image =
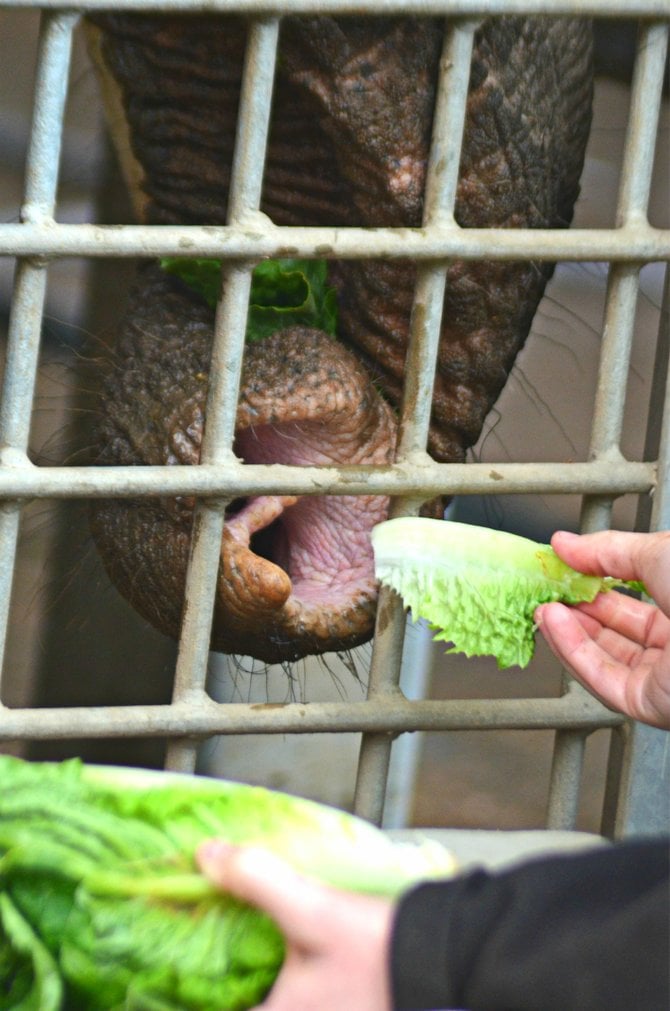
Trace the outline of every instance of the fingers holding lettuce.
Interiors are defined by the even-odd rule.
[[[386,954],[389,943],[394,905],[390,899],[339,891],[298,873],[272,853],[260,848],[230,846],[216,839],[201,844],[197,854],[199,868],[219,888],[263,910],[276,922],[285,938],[286,954],[282,971],[262,1007],[266,1011],[300,1011],[318,1006],[319,1011],[342,1011],[345,1007],[369,1011],[389,1011],[391,1003]]]
[[[579,680],[608,706],[636,719],[658,727],[670,728],[670,566],[670,532],[645,534],[606,531],[581,536],[565,532],[557,532],[550,542],[554,551],[567,564],[580,571],[597,575],[607,574],[628,581],[641,581],[656,603],[651,604],[613,590],[597,596],[594,600],[569,607],[559,602],[542,604],[535,612],[536,623],[553,652]]]
[[[417,517],[400,517],[378,524],[371,533],[378,581],[399,594],[414,620],[424,619],[435,632],[435,640],[447,642],[447,653],[460,652],[470,657],[494,655],[500,668],[525,667],[533,657],[538,627],[558,658],[607,705],[634,718],[659,727],[670,727],[670,532],[639,534],[609,531],[581,536],[566,532],[556,532],[549,546],[508,532],[463,523]],[[621,589],[646,591],[656,605],[622,594]]]

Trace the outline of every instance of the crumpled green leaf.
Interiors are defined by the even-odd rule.
[[[329,883],[380,894],[393,894],[419,878],[451,873],[454,861],[439,845],[400,847],[370,825],[340,811],[274,791],[224,781],[137,770],[94,767],[73,761],[56,764],[26,762],[0,755],[0,1008],[15,1011],[108,1011],[124,1008],[150,1011],[243,1011],[260,1003],[270,988],[283,961],[284,941],[277,927],[265,914],[218,891],[197,871],[193,856],[200,841],[215,836],[232,843],[256,843],[274,851],[298,869]]]
[[[270,259],[257,265],[252,274],[251,290],[246,333],[247,342],[260,341],[280,329],[295,325],[311,326],[335,336],[337,324],[337,305],[335,289],[327,284],[327,261],[288,259]],[[180,259],[166,258],[161,261],[162,269],[178,277],[202,296],[210,307],[214,308],[220,296],[222,263],[214,259]]]
[[[559,558],[550,546],[510,533],[452,521],[413,517],[402,517],[380,523],[371,531],[377,579],[399,593],[415,620],[425,619],[435,631],[435,639],[453,644],[447,652],[463,653],[469,657],[491,655],[496,657],[499,668],[524,667],[531,661],[535,647],[534,611],[539,604],[558,600],[571,604],[591,600],[617,585],[640,591],[640,584],[578,573]]]
[[[16,1011],[58,1011],[62,1007],[63,987],[57,966],[48,949],[40,940],[24,917],[20,913],[6,893],[0,892],[0,1009],[12,1009]]]

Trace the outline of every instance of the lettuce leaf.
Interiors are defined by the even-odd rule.
[[[0,755],[0,1008],[27,1011],[99,1011],[124,1008],[169,1011],[240,1011],[257,1005],[269,990],[284,959],[283,938],[274,923],[262,913],[214,889],[198,872],[193,856],[200,841],[215,835],[233,843],[256,843],[272,850],[298,869],[331,884],[377,894],[394,894],[420,878],[452,873],[454,862],[438,844],[399,845],[369,824],[340,811],[274,791],[223,781],[138,770],[95,767],[72,761],[58,764],[30,763]]]
[[[337,306],[335,289],[327,285],[327,261],[287,259],[263,261],[253,270],[246,336],[247,342],[259,341],[280,329],[299,324],[321,329],[335,336],[337,324]],[[220,296],[222,262],[214,259],[167,259],[161,261],[162,269],[180,278],[203,297],[210,307],[214,308]]]
[[[50,953],[15,907],[7,894],[0,891],[0,1008],[10,1008],[22,1011],[60,1011],[63,999],[63,987],[56,964]]]
[[[415,620],[424,619],[436,630],[435,640],[450,642],[452,646],[447,652],[461,652],[469,656],[494,655],[501,669],[517,665],[524,668],[534,655],[534,610],[541,602],[562,601],[571,604],[593,600],[597,594],[622,585],[639,590],[641,584],[626,584],[611,577],[600,577],[578,573],[563,562],[548,545],[509,533],[452,521],[405,517],[382,522],[372,530],[376,577],[400,595]]]

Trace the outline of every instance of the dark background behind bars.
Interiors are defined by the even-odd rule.
[[[27,511],[18,561],[7,664],[8,681],[3,701],[11,705],[99,705],[169,701],[176,647],[142,622],[109,585],[89,541],[81,504],[36,502]],[[472,456],[485,461],[586,459],[606,276],[604,266],[581,264],[560,267],[539,310],[532,334]],[[486,827],[541,827],[544,815],[553,735],[551,731],[424,733],[412,813],[414,824]],[[32,442],[34,456],[43,462],[78,462],[73,455],[87,440],[76,422],[87,418],[90,361],[112,333],[132,265],[122,262],[65,260],[52,266]],[[62,165],[58,219],[62,221],[128,221],[131,217],[117,169],[106,141],[96,82],[79,38],[73,64]],[[18,220],[31,100],[38,13],[1,9],[0,14],[0,219]],[[273,739],[274,773],[255,763],[253,741],[245,741],[226,758],[229,773],[350,805],[356,752],[356,735],[340,735],[338,741]],[[612,222],[628,99],[626,83],[599,75],[593,128],[576,225],[610,226]],[[435,698],[531,697],[558,694],[561,673],[541,644],[529,670],[498,673],[494,663],[444,656],[441,647],[434,648],[430,693]],[[547,539],[555,527],[578,525],[579,496],[461,498],[455,516]],[[625,452],[629,459],[641,458],[662,284],[660,265],[644,269],[628,395]],[[361,689],[346,671],[334,690],[328,672],[297,673],[295,680],[240,677],[240,699],[269,690],[270,701],[306,695],[361,697]],[[82,752],[94,759],[158,765],[164,752],[161,742],[75,742],[28,744],[32,757],[53,757]],[[590,736],[578,827],[597,831],[608,733],[600,730]],[[668,228],[670,117],[667,99],[662,120],[650,217],[653,224]],[[631,50],[631,30],[617,26],[600,48],[601,64],[625,69]],[[12,260],[0,258],[0,333],[3,338],[11,291]],[[616,503],[613,526],[633,526],[637,502],[631,497]],[[342,782],[335,788],[324,780],[333,768],[329,748],[336,750]],[[363,678],[369,650],[363,649],[355,660]],[[305,748],[319,748],[316,760]]]

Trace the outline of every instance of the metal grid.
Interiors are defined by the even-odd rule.
[[[64,498],[195,495],[198,499],[173,700],[170,705],[30,710],[0,706],[0,740],[146,736],[169,737],[169,766],[192,771],[199,739],[214,734],[363,731],[355,804],[358,813],[378,822],[381,818],[391,746],[396,734],[417,730],[557,728],[547,826],[574,828],[585,739],[596,727],[614,727],[604,831],[644,830],[649,818],[634,807],[641,775],[649,802],[650,769],[660,756],[661,740],[646,728],[630,726],[569,679],[558,699],[408,701],[397,688],[405,623],[399,598],[382,591],[366,701],[295,703],[265,709],[241,703],[215,704],[204,691],[213,600],[226,502],[238,497],[265,494],[388,494],[395,497],[394,514],[406,513],[436,494],[567,493],[583,496],[582,526],[589,531],[609,526],[613,500],[621,494],[654,494],[650,528],[670,528],[668,386],[664,381],[654,406],[647,463],[625,460],[620,445],[639,273],[643,263],[670,260],[670,232],[650,226],[647,211],[668,41],[667,0],[627,0],[614,11],[606,0],[575,4],[562,0],[381,0],[365,4],[365,12],[448,15],[422,228],[409,229],[276,228],[258,213],[280,16],[289,13],[361,13],[360,4],[346,0],[209,0],[206,4],[184,0],[84,0],[66,5],[46,0],[41,30],[33,119],[20,224],[0,224],[0,254],[17,258],[0,423],[0,640],[5,641],[21,508],[31,498]],[[241,12],[252,14],[226,227],[68,225],[55,223],[58,167],[72,33],[81,11],[109,8]],[[225,296],[218,306],[202,463],[193,467],[34,467],[27,454],[48,265],[59,257],[183,256],[185,250],[225,261]],[[642,17],[615,228],[594,230],[462,230],[453,215],[472,39],[478,18],[497,13],[572,14],[636,15]],[[251,270],[260,257],[279,256],[288,246],[298,256],[324,258],[413,257],[419,266],[416,296],[427,311],[413,314],[397,461],[389,467],[305,468],[241,464],[233,455],[234,411],[239,383]],[[447,262],[481,258],[611,262],[600,367],[588,462],[505,464],[436,464],[425,451]],[[29,7],[27,0],[4,0],[4,7]]]

